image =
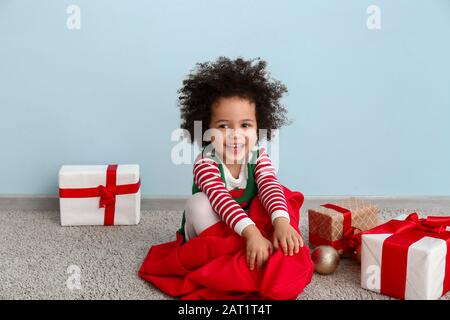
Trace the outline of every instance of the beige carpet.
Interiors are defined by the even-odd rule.
[[[173,240],[181,219],[181,211],[143,211],[140,225],[125,227],[60,227],[59,222],[59,213],[55,211],[4,211],[0,210],[0,299],[171,299],[137,276],[140,265],[151,245]],[[341,260],[340,266],[334,274],[326,276],[315,275],[311,283],[298,299],[386,299],[389,298],[360,288],[359,265],[351,260]],[[67,285],[71,265],[79,266],[81,272],[79,276],[81,289],[69,289]],[[410,213],[416,209],[404,209],[382,208],[382,219],[386,220],[402,213]],[[301,229],[307,241],[307,217],[302,209]],[[434,215],[443,214],[442,209],[426,210],[425,213]],[[449,293],[443,299],[450,299]],[[425,211],[417,210],[419,214]]]

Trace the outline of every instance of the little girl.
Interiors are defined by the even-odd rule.
[[[258,146],[259,133],[264,132],[269,141],[272,135],[271,129],[277,129],[286,123],[285,110],[278,101],[287,90],[284,85],[268,76],[265,61],[257,60],[230,59],[222,57],[214,62],[202,63],[184,80],[179,99],[181,108],[182,126],[194,137],[194,121],[200,121],[202,128],[201,144],[204,148],[194,163],[192,195],[188,200],[176,241],[151,247],[138,274],[169,295],[189,299],[295,299],[311,280],[313,268],[308,249],[304,244],[298,228],[300,208],[303,202],[303,195],[283,187],[276,177],[274,168],[266,151]]]

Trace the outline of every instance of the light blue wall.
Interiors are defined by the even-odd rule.
[[[50,1],[0,0],[0,194],[56,194],[58,169],[63,164],[137,163],[141,165],[144,195],[181,195],[190,193],[191,165],[176,166],[171,163],[170,152],[175,143],[170,140],[170,133],[179,126],[176,92],[183,78],[196,62],[209,60],[221,55],[250,58],[259,56],[268,61],[272,75],[286,84],[291,92],[283,101],[294,124],[281,130],[279,178],[283,183],[308,195],[450,195],[450,1],[374,0],[309,1],[213,0],[160,0],[156,1],[94,0]],[[367,30],[367,7],[372,3],[381,7],[382,30]],[[81,30],[68,30],[66,9],[71,3],[81,7]]]

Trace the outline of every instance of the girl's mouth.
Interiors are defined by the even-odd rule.
[[[241,143],[237,143],[229,144],[228,143],[224,146],[226,146],[227,151],[234,153],[239,153],[244,149],[245,145],[246,144]]]

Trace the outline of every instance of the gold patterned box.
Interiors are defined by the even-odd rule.
[[[371,229],[379,225],[379,208],[376,206],[366,201],[354,198],[350,198],[338,202],[334,204],[325,204],[318,208],[308,210],[309,228],[309,242],[311,246],[328,245],[334,247],[341,254],[352,250],[348,246],[348,241],[354,233]]]

